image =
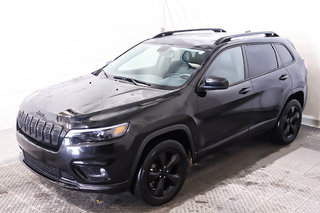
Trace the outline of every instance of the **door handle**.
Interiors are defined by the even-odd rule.
[[[280,76],[279,79],[279,80],[283,80],[282,81],[287,79],[288,77],[288,75],[286,74],[284,74]]]
[[[245,94],[249,92],[250,91],[251,91],[250,87],[245,87],[247,88],[242,88],[239,92],[239,94]]]

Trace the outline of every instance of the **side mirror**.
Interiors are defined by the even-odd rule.
[[[200,89],[201,91],[210,90],[216,90],[227,89],[229,87],[229,83],[227,79],[222,77],[214,76],[210,76],[206,77],[204,84],[200,85]]]

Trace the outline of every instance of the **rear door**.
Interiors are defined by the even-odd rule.
[[[269,43],[265,43],[261,44],[255,44],[245,45],[246,60],[248,65],[249,76],[252,82],[254,95],[253,104],[253,111],[254,121],[253,126],[249,129],[264,128],[271,127],[275,124],[277,116],[281,111],[284,103],[291,91],[291,79],[285,67],[283,67],[278,59],[274,46]]]

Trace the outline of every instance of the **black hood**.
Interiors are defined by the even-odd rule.
[[[86,75],[36,91],[27,97],[23,102],[20,108],[20,110],[37,117],[43,117],[43,119],[50,120],[54,122],[59,122],[64,121],[62,125],[66,125],[64,122],[81,119],[81,120],[98,114],[103,111],[107,114],[111,114],[120,113],[122,110],[127,111],[131,108],[131,112],[135,105],[145,103],[162,97],[172,91],[134,85],[134,84],[116,81],[116,80],[107,78],[102,75],[97,76],[93,75]],[[99,118],[104,118],[100,116]]]

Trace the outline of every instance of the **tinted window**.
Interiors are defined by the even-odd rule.
[[[261,44],[257,45],[250,45],[246,46],[246,51],[250,76],[250,77],[259,75],[269,71],[271,71],[277,68],[277,61],[275,53],[273,47],[269,44]]]
[[[293,58],[291,54],[285,46],[280,44],[276,44],[275,46],[276,46],[277,51],[280,56],[281,60],[284,65],[286,65],[293,61]]]
[[[241,47],[234,47],[236,48],[231,48],[224,51],[216,57],[208,69],[208,70],[205,75],[205,77],[212,75],[213,75],[226,78],[229,82],[231,84],[233,83],[244,79],[244,69],[242,52]]]

